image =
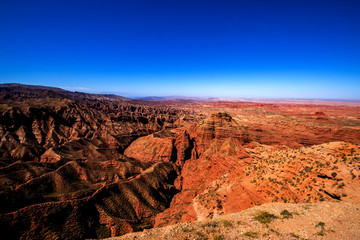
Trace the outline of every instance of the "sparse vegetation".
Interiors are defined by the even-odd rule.
[[[214,221],[209,221],[209,222],[202,224],[202,226],[203,228],[208,227],[217,227],[218,225],[218,223]]]
[[[311,172],[312,168],[312,167],[307,166],[303,169],[307,172]]]
[[[295,238],[298,239],[299,239],[299,236],[294,233],[290,233],[290,236]]]
[[[279,232],[271,228],[270,230],[269,228],[269,231],[274,233],[278,235],[279,237],[280,233]]]
[[[325,235],[325,230],[324,226],[325,228],[325,223],[323,222],[318,222],[315,227],[320,227],[321,229],[321,231],[316,233],[316,235],[323,236]]]
[[[194,229],[187,227],[182,227],[182,229],[181,230],[186,233],[186,232],[190,232]]]
[[[323,222],[318,222],[316,225],[316,227],[321,227],[321,229],[324,229],[325,223]]]
[[[229,221],[224,219],[224,220],[221,221],[224,227],[231,227],[232,225],[233,224]]]
[[[265,211],[260,211],[262,212],[258,212],[254,219],[260,222],[261,223],[265,224],[267,223],[271,223],[274,219],[278,218],[275,215]]]
[[[248,231],[244,233],[244,236],[251,238],[255,238],[259,235],[258,234],[257,232],[250,231]]]
[[[215,235],[213,239],[216,240],[222,240],[225,238],[221,235]]]
[[[293,217],[292,212],[291,214],[288,210],[284,210],[279,214],[283,216],[283,218],[286,218],[284,219],[288,218],[292,218]]]
[[[208,240],[208,236],[207,238],[204,233],[197,231],[195,234],[199,237],[194,238],[197,240]]]

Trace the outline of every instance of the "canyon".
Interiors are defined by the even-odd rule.
[[[335,101],[265,102],[206,99],[175,99],[159,101],[135,100],[113,95],[91,94],[67,91],[58,88],[12,84],[0,84],[0,234],[7,239],[88,239],[114,237],[151,228],[159,228],[181,223],[216,219],[238,212],[269,206],[304,206],[312,204],[336,204],[334,209],[344,210],[342,204],[349,209],[357,208],[360,199],[360,103]],[[201,235],[190,238],[201,239]],[[313,205],[319,208],[323,205]]]

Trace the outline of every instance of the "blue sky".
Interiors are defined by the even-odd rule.
[[[168,96],[172,95],[230,97],[360,99],[360,1],[338,0],[282,0],[214,1],[210,0],[124,1],[69,1],[63,0],[31,1],[1,0],[0,5],[0,83],[12,82],[62,87],[66,89],[89,92],[114,93],[126,96]]]

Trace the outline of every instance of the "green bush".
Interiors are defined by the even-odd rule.
[[[261,223],[265,224],[267,223],[271,223],[274,219],[278,218],[276,216],[270,213],[265,211],[260,211],[262,212],[258,212],[254,219],[260,222]]]
[[[244,233],[244,236],[251,238],[255,238],[259,235],[258,234],[257,232],[250,231],[248,231]]]
[[[320,228],[324,229],[325,223],[323,222],[318,222],[316,225],[316,227],[322,227]]]
[[[222,223],[224,227],[231,227],[232,225],[233,224],[229,221],[224,219],[223,221],[222,219]]]
[[[288,210],[284,210],[279,214],[283,216],[283,218],[289,218],[293,217],[292,212],[291,214]]]

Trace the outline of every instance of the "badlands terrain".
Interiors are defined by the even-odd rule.
[[[121,239],[285,239],[360,239],[360,103],[332,101],[282,101],[268,102],[248,101],[193,100],[179,99],[156,101],[134,100],[114,95],[89,94],[67,91],[57,88],[11,84],[0,84],[0,235],[6,239],[91,239],[113,237]]]

